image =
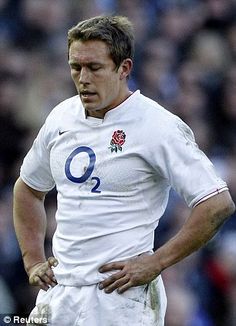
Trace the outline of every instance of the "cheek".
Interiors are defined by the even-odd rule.
[[[118,88],[116,84],[108,83],[105,88],[103,94],[103,101],[107,103],[110,103],[114,101],[114,100],[117,96],[118,92]]]
[[[119,91],[119,81],[118,79],[113,77],[114,78],[108,78],[106,81],[106,88],[105,86],[106,91],[106,95],[111,98],[115,96]]]
[[[74,73],[71,73],[71,77],[73,82],[74,82],[75,85],[76,83],[76,78]]]
[[[71,77],[74,82],[76,82],[76,81],[78,78],[78,73],[74,72],[71,72]]]

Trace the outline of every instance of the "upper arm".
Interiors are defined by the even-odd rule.
[[[36,190],[29,186],[19,177],[16,182],[14,188],[14,196],[15,200],[25,197],[25,196],[30,197],[35,197],[35,198],[43,201],[47,192],[43,192]]]
[[[194,135],[191,129],[180,119],[174,116],[171,116],[162,121],[167,125],[166,129],[163,129],[156,131],[156,146],[153,146],[149,154],[149,159],[153,167],[180,196],[184,199],[188,206],[192,208],[198,203],[218,193],[226,191],[227,185],[221,178],[210,160],[199,148],[195,141]]]
[[[211,218],[216,224],[220,223],[219,224],[223,223],[225,219],[234,213],[235,209],[235,205],[233,201],[229,192],[230,191],[224,191],[200,203],[196,206],[193,208],[193,212],[198,215],[202,215]]]
[[[41,128],[30,149],[26,155],[21,166],[20,172],[20,176],[23,181],[33,189],[36,189],[40,192],[46,192],[51,190],[55,186],[55,182],[52,174],[50,160],[50,148],[49,144],[51,143],[53,138],[54,132],[48,132],[53,128],[52,124],[51,119],[47,119],[45,123]]]

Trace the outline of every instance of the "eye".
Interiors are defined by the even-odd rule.
[[[91,71],[97,71],[101,69],[101,66],[96,64],[92,64],[94,65],[90,65],[90,67],[89,67]]]
[[[73,64],[71,65],[70,66],[71,70],[76,70],[74,71],[80,72],[81,70],[81,66],[76,64],[77,65]]]

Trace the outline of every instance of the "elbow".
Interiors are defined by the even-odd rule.
[[[214,220],[217,221],[217,227],[218,227],[226,221],[235,211],[235,206],[234,202],[231,197],[229,192],[224,192],[215,197],[216,201],[214,202],[213,209],[214,212],[212,216],[214,216]]]
[[[234,214],[235,210],[235,204],[231,197],[229,195],[228,200],[225,201],[220,210],[220,215],[224,218],[222,219],[226,219],[228,218],[232,215]]]
[[[231,199],[226,208],[227,214],[229,216],[230,216],[235,213],[235,204],[232,199]]]

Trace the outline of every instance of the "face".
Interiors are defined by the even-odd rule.
[[[103,118],[106,112],[120,104],[129,94],[127,83],[127,76],[129,75],[132,65],[131,59],[125,59],[117,70],[114,63],[109,54],[108,48],[105,42],[97,40],[91,40],[83,42],[78,40],[71,43],[69,51],[69,63],[71,71],[71,75],[84,107],[88,115],[96,117]]]

